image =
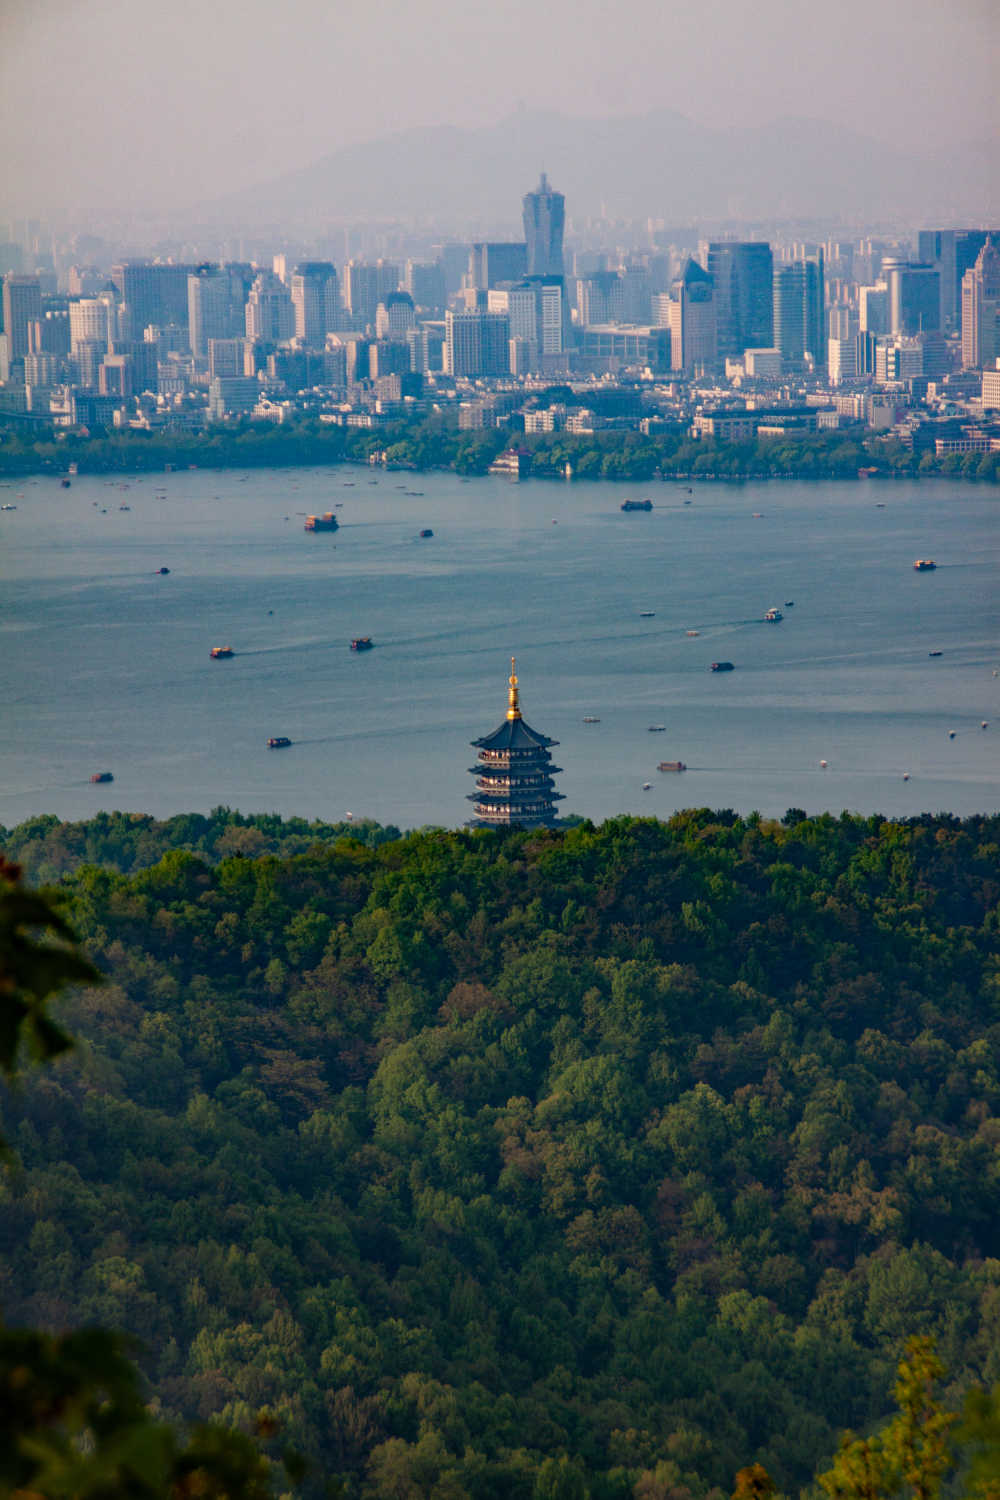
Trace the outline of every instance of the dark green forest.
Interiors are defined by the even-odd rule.
[[[533,476],[562,479],[568,461],[578,479],[646,482],[655,479],[759,479],[775,477],[856,480],[863,468],[875,478],[934,476],[1000,483],[1000,452],[938,454],[914,449],[895,439],[863,429],[758,438],[743,442],[691,437],[685,425],[650,437],[637,431],[600,430],[591,434],[554,433],[529,435],[507,429],[459,430],[455,413],[405,416],[373,429],[327,425],[313,418],[278,425],[247,420],[211,427],[200,433],[121,431],[64,434],[59,437],[7,434],[0,445],[0,477],[61,472],[75,462],[81,474],[162,472],[165,466],[216,469],[367,463],[373,454],[383,454],[388,465],[402,469],[451,471],[464,475],[482,475],[502,449],[515,444],[529,455]],[[575,399],[599,407],[600,396]]]
[[[339,1474],[358,1497],[442,1500],[701,1500],[756,1462],[787,1492],[806,1487],[832,1462],[842,1430],[871,1431],[890,1413],[893,1374],[909,1335],[931,1335],[947,1373],[946,1399],[1000,1382],[1000,817],[885,819],[791,813],[780,823],[707,810],[546,831],[382,833],[218,813],[162,823],[117,814],[80,826],[40,818],[3,837],[7,853],[59,888],[74,928],[107,982],[70,992],[54,1009],[78,1045],[4,1094],[0,1128],[19,1158],[0,1178],[0,1305],[9,1324],[55,1331],[89,1322],[134,1333],[155,1412],[184,1424],[211,1417],[252,1432],[264,1407],[311,1466],[304,1492]]]

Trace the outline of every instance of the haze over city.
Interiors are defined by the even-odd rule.
[[[540,161],[530,146],[557,156],[579,120],[589,147],[596,122],[651,116],[648,125],[622,137],[622,158],[667,139],[675,161],[658,162],[658,202],[621,201],[617,210],[671,215],[672,178],[679,180],[675,213],[752,217],[753,195],[735,195],[722,177],[699,195],[687,190],[700,158],[730,149],[743,133],[764,130],[768,170],[768,209],[793,214],[814,209],[797,175],[799,157],[822,162],[825,132],[827,166],[848,165],[862,177],[923,168],[937,220],[996,195],[996,86],[1000,17],[991,0],[870,4],[855,0],[831,8],[768,0],[749,6],[724,0],[674,8],[639,0],[623,12],[597,0],[478,7],[445,0],[431,6],[326,4],[319,0],[204,6],[185,0],[166,6],[106,0],[98,10],[61,0],[4,0],[0,57],[5,160],[0,217],[40,216],[64,226],[171,213],[198,222],[214,200],[255,188],[352,147],[431,127],[459,127],[462,134],[422,138],[438,175],[462,175],[465,154],[488,176],[491,157],[476,132],[495,132],[494,155],[500,161],[520,115],[534,122],[513,153],[519,181],[542,165],[558,175],[577,212],[597,212],[617,187],[614,162],[574,159],[569,143],[558,161]],[[346,192],[346,208],[361,215],[421,212],[419,193],[396,205],[390,171],[384,191]],[[364,158],[335,164],[323,213],[338,216],[337,190],[365,174]],[[510,184],[485,180],[471,207],[503,215]],[[432,177],[425,210],[457,210]],[[407,177],[422,145],[403,138]],[[376,173],[400,155],[390,147],[371,158]],[[252,205],[242,200],[234,217],[248,218]]]

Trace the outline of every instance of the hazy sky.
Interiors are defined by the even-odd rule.
[[[429,0],[30,0],[0,0],[0,218],[31,213],[71,220],[84,208],[187,204],[228,189],[251,185],[352,142],[372,139],[412,125],[495,123],[520,104],[576,115],[615,115],[668,106],[703,123],[763,122],[788,114],[840,121],[892,145],[1000,136],[1000,0],[685,0],[622,0]]]

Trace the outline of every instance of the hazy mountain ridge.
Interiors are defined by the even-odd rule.
[[[251,224],[319,225],[347,218],[417,217],[432,220],[509,220],[512,233],[518,222],[520,198],[544,170],[567,198],[568,213],[578,218],[606,213],[611,218],[666,217],[668,221],[816,217],[879,221],[895,215],[925,223],[963,216],[974,221],[989,214],[1000,193],[989,164],[996,159],[996,145],[984,141],[911,153],[896,151],[844,127],[817,120],[786,118],[736,131],[711,129],[667,109],[607,120],[568,117],[551,112],[519,111],[494,126],[474,129],[452,126],[416,128],[343,148],[260,186],[217,198],[197,216]]]

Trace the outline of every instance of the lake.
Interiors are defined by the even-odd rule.
[[[219,806],[337,820],[349,813],[403,826],[462,824],[469,816],[471,742],[504,718],[510,655],[517,655],[526,722],[557,739],[563,809],[599,820],[622,812],[664,815],[695,804],[749,811],[991,812],[1000,806],[1000,524],[997,491],[948,481],[712,484],[557,484],[342,469],[179,473],[126,478],[26,479],[1,483],[0,564],[0,825],[47,811],[74,820],[111,807],[167,815]],[[335,535],[306,535],[303,515],[340,506]],[[649,496],[653,513],[621,513],[621,500]],[[680,759],[688,771],[658,774],[657,762]],[[352,654],[350,639],[367,634],[377,646]],[[267,751],[270,735],[290,736],[291,749]],[[232,645],[232,660],[210,660],[214,645]],[[935,572],[914,572],[916,557],[936,559]],[[91,786],[89,774],[107,769],[114,783]],[[724,658],[735,670],[715,675],[709,663]],[[778,605],[784,620],[765,624],[765,610]]]

